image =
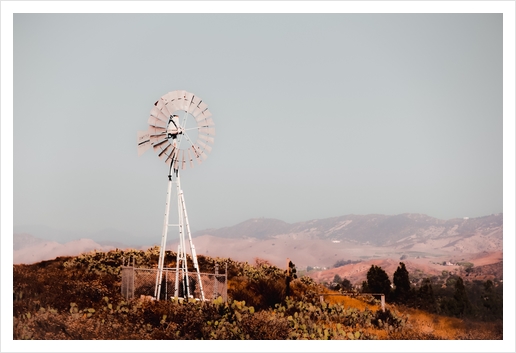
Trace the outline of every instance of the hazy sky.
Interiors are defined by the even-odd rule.
[[[437,218],[474,217],[503,212],[502,14],[248,14],[14,14],[13,219],[15,230],[37,224],[88,235],[108,230],[145,243],[159,242],[163,220],[168,168],[151,150],[139,158],[136,149],[136,131],[147,129],[147,120],[154,101],[169,91],[184,89],[201,97],[208,105],[216,125],[216,138],[212,153],[202,165],[182,171],[182,183],[192,230],[229,226],[257,216],[293,222],[351,214],[378,214],[422,213]]]

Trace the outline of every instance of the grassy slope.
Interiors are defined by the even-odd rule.
[[[390,334],[384,330],[370,328],[371,333],[377,335],[379,339],[424,339],[445,340],[468,339],[484,340],[503,339],[503,326],[501,322],[493,323],[478,322],[433,314],[422,310],[398,306],[393,304],[386,304],[386,308],[392,311],[397,310],[408,317],[409,328],[399,333],[394,333]],[[326,300],[331,303],[339,303],[347,307],[354,307],[363,310],[367,308],[371,310],[379,310],[379,304],[372,305],[362,300],[346,296],[331,296]]]
[[[120,256],[97,255],[79,261],[75,258],[60,258],[31,265],[14,265],[13,271],[14,281],[13,295],[14,303],[14,339],[111,339],[117,336],[122,339],[203,338],[194,332],[203,331],[207,338],[226,338],[286,339],[285,333],[296,331],[291,327],[302,323],[299,318],[291,320],[287,316],[305,317],[306,322],[316,324],[323,328],[336,330],[336,320],[319,322],[316,315],[308,318],[308,311],[322,310],[315,305],[307,304],[304,313],[293,304],[282,311],[270,308],[252,309],[230,299],[230,307],[218,306],[202,308],[203,313],[196,322],[189,322],[187,327],[174,322],[173,317],[184,316],[189,318],[188,310],[202,310],[198,307],[170,307],[170,303],[162,302],[158,304],[138,301],[126,303],[120,294],[120,277],[115,273],[120,264]],[[335,333],[332,338],[346,338],[347,334],[360,330],[363,338],[391,339],[502,339],[502,325],[473,322],[431,314],[422,311],[388,304],[387,308],[403,317],[407,317],[408,326],[394,332],[371,325],[359,324],[344,330],[343,334]],[[346,309],[352,308],[359,316],[368,311],[378,312],[379,304],[345,296],[328,296],[326,301],[331,304],[340,304]],[[251,266],[233,262],[230,271],[230,298],[232,291],[231,286],[237,283],[245,288],[246,278],[238,272]],[[226,337],[226,329],[205,326],[212,316],[220,322],[227,320],[227,329],[236,332]],[[316,288],[304,286],[297,279],[295,296],[299,299],[305,295],[304,291]],[[136,323],[129,331],[121,331],[128,319]],[[315,332],[305,329],[308,333],[307,337],[324,337]],[[212,259],[206,258],[200,261],[208,266]],[[152,262],[155,255],[152,251],[147,259]],[[257,273],[262,273],[259,268],[251,269]],[[298,329],[300,338],[305,332]],[[317,286],[318,291],[328,291]],[[258,330],[264,327],[268,330]]]

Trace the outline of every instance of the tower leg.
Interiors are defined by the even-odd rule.
[[[188,272],[187,256],[185,243],[184,220],[184,213],[181,204],[180,194],[182,193],[180,184],[180,180],[179,175],[176,175],[176,183],[177,199],[178,215],[179,241],[181,249],[181,256],[178,256],[178,259],[180,259],[182,272],[180,281],[182,285],[183,291],[183,297],[187,299],[190,295]]]
[[[195,247],[193,244],[187,215],[183,192],[181,189],[180,198],[181,202],[181,206],[183,210],[185,220],[186,228],[189,240],[190,248],[192,254],[192,258],[193,264],[197,274],[197,281],[198,283],[201,296],[201,300],[203,301],[205,300],[199,268],[196,254]]]
[[[180,270],[179,263],[179,255],[181,250],[181,246],[179,244],[178,246],[176,260],[176,265],[175,284],[175,292],[174,296],[176,300],[177,299],[179,294],[179,268]]]
[[[196,295],[192,289],[189,282],[187,257],[185,236],[188,235],[189,242],[193,264],[197,277],[197,281],[199,288],[201,300],[205,300],[201,277],[195,247],[193,244],[186,208],[183,192],[181,188],[179,174],[174,173],[177,193],[178,219],[178,223],[173,226],[178,226],[179,234],[179,241],[176,259],[176,269],[174,298],[178,298],[180,285],[182,290],[182,297],[187,298]],[[164,220],[157,274],[154,295],[156,300],[160,299],[163,276],[165,251],[168,231],[168,227],[173,225],[169,223],[170,202],[172,183],[172,175],[170,175],[167,190],[167,194]]]
[[[160,299],[161,288],[162,278],[164,263],[165,249],[168,230],[169,213],[170,207],[170,199],[172,182],[170,178],[169,178],[167,190],[166,204],[165,209],[164,221],[162,235],[159,258],[158,263],[158,270],[156,276],[156,280],[154,296],[156,300]]]

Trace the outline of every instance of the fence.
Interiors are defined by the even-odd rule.
[[[154,297],[156,281],[157,269],[137,268],[130,266],[122,266],[122,282],[121,291],[123,296],[127,299],[143,296],[150,296]],[[200,273],[205,300],[213,300],[220,296],[227,302],[227,273],[218,275],[217,270],[215,274]],[[163,271],[160,300],[170,299],[176,296],[175,290],[176,278],[176,269],[168,268],[164,268]],[[198,280],[197,273],[193,271],[188,273],[188,282],[190,295],[196,298],[201,298],[201,295]],[[179,270],[178,279],[178,297],[184,297],[183,292],[183,282],[186,279],[182,270]]]

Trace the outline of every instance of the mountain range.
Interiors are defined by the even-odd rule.
[[[324,219],[318,219],[290,224],[276,219],[259,218],[251,219],[230,227],[197,231],[192,234],[197,254],[203,254],[213,257],[229,257],[235,260],[252,262],[257,258],[266,260],[275,265],[283,267],[287,258],[291,260],[300,268],[331,268],[338,260],[362,261],[384,259],[398,260],[402,257],[409,259],[426,259],[431,262],[467,259],[486,253],[499,253],[503,251],[503,214],[495,214],[483,217],[442,220],[419,214],[407,214],[396,215],[349,215]],[[95,249],[105,251],[117,247],[121,249],[131,247],[120,243],[109,244],[109,238],[105,238],[105,242],[95,242],[90,239],[82,239],[64,244],[32,237],[28,234],[14,233],[14,263],[31,263],[61,255],[77,255],[78,253]],[[167,244],[167,248],[176,251],[178,239],[172,239]],[[141,249],[149,248],[142,245]]]
[[[418,243],[438,239],[446,239],[453,241],[463,238],[481,234],[485,235],[496,234],[500,236],[503,224],[503,214],[497,214],[476,218],[465,218],[446,220],[441,220],[421,214],[407,214],[392,216],[374,214],[370,215],[352,215],[323,219],[318,219],[290,224],[276,219],[257,218],[248,220],[234,226],[217,229],[211,229],[195,232],[193,236],[210,235],[217,237],[236,239],[245,238],[268,239],[289,236],[298,239],[315,239],[348,241],[379,246],[409,246]],[[445,246],[452,246],[451,242]]]

